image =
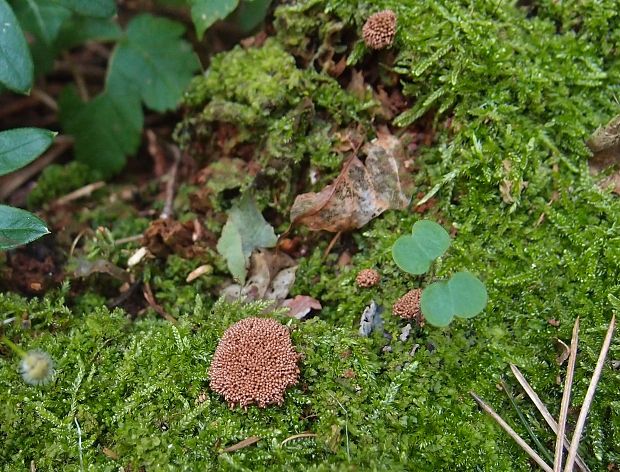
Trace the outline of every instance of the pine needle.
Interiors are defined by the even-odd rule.
[[[552,468],[547,464],[544,461],[518,434],[488,405],[473,392],[469,392],[484,411],[488,413],[515,441],[545,472],[553,472]]]
[[[573,329],[571,342],[570,346],[569,361],[567,369],[558,423],[558,427],[556,439],[554,467],[552,472],[561,472],[563,456],[563,441],[565,434],[566,423],[574,374],[576,359],[578,341],[579,325],[579,319],[577,316]]]
[[[510,367],[515,377],[524,390],[528,395],[554,433],[557,434],[558,429],[558,425],[544,404],[520,371],[514,364],[510,364]],[[584,472],[591,472],[579,454],[576,455],[576,465]],[[570,444],[566,436],[564,436],[564,448],[568,451]]]
[[[611,342],[615,325],[615,313],[612,318],[603,343],[595,369],[586,394],[575,428],[571,442],[567,458],[566,466],[564,472],[572,472],[573,466],[576,456],[578,447],[586,418],[592,403],[595,392]]]
[[[504,380],[501,380],[501,384],[508,397],[520,420],[523,425],[527,431],[529,435],[534,442],[538,449],[544,457],[546,461],[553,462],[554,458],[551,454],[549,450],[543,445],[536,434],[535,434],[526,418],[517,404],[511,391],[509,387]]]

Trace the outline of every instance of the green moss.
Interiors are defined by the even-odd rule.
[[[28,196],[28,203],[29,207],[34,208],[40,207],[44,204],[69,193],[88,184],[102,179],[102,175],[97,171],[76,160],[65,165],[53,164],[46,167],[38,178],[35,186]]]
[[[21,347],[46,349],[58,361],[57,381],[40,389],[26,386],[16,372],[17,360],[4,350],[0,359],[0,462],[6,470],[28,470],[33,459],[39,470],[79,469],[75,418],[81,426],[84,469],[113,470],[129,465],[154,470],[393,470],[532,471],[528,457],[472,402],[470,389],[492,404],[523,437],[527,435],[497,383],[503,376],[518,391],[507,364],[517,364],[555,417],[558,413],[565,367],[556,364],[556,338],[568,343],[576,316],[582,320],[573,406],[582,403],[611,312],[607,294],[620,295],[620,201],[597,187],[587,173],[584,137],[618,111],[613,97],[619,95],[620,18],[615,1],[590,2],[539,0],[526,9],[490,0],[439,2],[433,0],[365,2],[338,0],[318,0],[282,5],[276,12],[277,35],[261,49],[237,50],[217,56],[206,78],[198,78],[187,100],[195,112],[180,128],[179,136],[197,136],[212,158],[236,157],[237,143],[221,149],[210,136],[223,120],[238,130],[237,142],[251,144],[267,175],[281,175],[285,185],[304,162],[336,173],[342,156],[334,151],[335,135],[361,118],[364,132],[370,133],[372,115],[365,102],[350,97],[312,61],[317,50],[337,50],[360,68],[381,62],[381,80],[394,86],[386,71],[394,72],[414,107],[394,121],[405,127],[422,115],[435,121],[435,143],[416,158],[418,190],[434,195],[438,202],[427,216],[456,231],[452,246],[436,268],[438,278],[467,269],[485,281],[490,296],[487,310],[472,321],[457,321],[447,329],[416,329],[405,342],[398,339],[405,322],[390,315],[390,305],[408,290],[431,282],[400,272],[391,259],[390,246],[422,216],[412,211],[388,212],[348,237],[325,259],[322,254],[330,238],[325,236],[301,263],[293,293],[320,298],[323,308],[317,317],[302,323],[273,315],[293,328],[293,340],[303,357],[301,383],[288,392],[283,407],[230,411],[223,400],[208,390],[206,372],[219,336],[234,320],[261,313],[264,306],[213,305],[213,289],[222,279],[210,274],[187,285],[186,274],[205,261],[220,269],[221,260],[211,253],[199,262],[171,256],[165,264],[147,263],[144,274],[160,303],[181,322],[176,328],[150,314],[133,324],[120,313],[95,307],[103,301],[92,295],[68,310],[62,302],[67,289],[38,301],[0,294],[0,311],[7,317],[30,313],[32,330],[7,325],[4,332]],[[620,373],[605,366],[582,442],[583,456],[593,471],[620,463]],[[398,11],[399,25],[392,63],[389,54],[370,52],[354,40],[369,12],[388,7]],[[358,337],[357,328],[362,309],[373,299],[384,307],[385,336]],[[552,449],[554,439],[529,402],[520,396],[517,400],[543,442]],[[383,276],[379,287],[363,291],[353,284],[358,269],[375,266]],[[282,90],[261,82],[241,89],[236,81],[269,76],[282,81]],[[221,449],[253,435],[261,437],[259,444],[228,454]],[[349,268],[336,265],[338,253],[353,242],[357,249]],[[306,431],[319,436],[281,444],[286,437]],[[615,340],[608,358],[619,359],[620,348]],[[103,446],[120,455],[117,461],[103,455]],[[203,390],[207,400],[200,406],[194,401]],[[97,212],[96,223],[114,223]]]
[[[310,163],[317,169],[332,177],[342,161],[342,154],[332,151],[339,138],[333,133],[338,128],[356,122],[369,126],[370,110],[374,105],[373,98],[362,100],[344,90],[335,79],[309,68],[298,68],[294,56],[285,51],[282,45],[274,39],[269,39],[262,47],[245,49],[240,47],[216,56],[204,77],[196,78],[186,95],[185,102],[194,110],[176,132],[182,143],[193,146],[198,142],[206,142],[212,156],[236,157],[240,145],[244,145],[244,153],[250,148],[253,159],[260,167],[259,179],[253,184],[259,191],[258,199],[261,204],[273,206],[284,213],[294,197],[291,183],[297,180],[303,163]],[[235,132],[224,146],[210,141],[217,123],[233,124]],[[204,154],[204,148],[199,149],[200,154]]]

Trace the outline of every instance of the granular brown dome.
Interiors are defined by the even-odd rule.
[[[216,392],[222,395],[231,406],[239,405],[243,407],[253,404],[263,408],[271,404],[283,404],[285,389],[297,383],[300,372],[297,363],[299,357],[293,346],[288,329],[274,319],[250,317],[237,322],[226,330],[217,347],[209,370],[210,386]]]
[[[396,15],[393,11],[388,9],[374,14],[369,17],[365,23],[362,30],[364,42],[369,48],[376,49],[382,49],[391,46],[395,35],[397,19]]]
[[[423,318],[420,307],[420,300],[422,289],[413,289],[400,298],[394,303],[392,311],[394,315],[407,319],[415,319],[421,326],[423,323]]]
[[[356,279],[356,283],[359,287],[363,288],[367,288],[372,287],[376,285],[380,282],[380,274],[376,270],[372,269],[363,269],[357,274]]]

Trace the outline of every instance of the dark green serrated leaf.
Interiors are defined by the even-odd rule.
[[[143,122],[143,114],[139,99],[132,92],[117,86],[108,87],[104,93],[87,103],[81,101],[74,88],[68,88],[63,92],[59,101],[61,123],[66,132],[72,134],[75,138],[75,152],[77,160],[87,164],[91,167],[101,171],[104,175],[109,176],[121,170],[126,163],[126,155],[134,153],[138,149]]]
[[[145,14],[135,17],[128,26],[125,37],[117,46],[111,59],[110,75],[122,77],[122,82],[140,96],[146,105],[153,110],[160,111],[175,109],[194,74],[199,68],[199,62],[189,43],[181,39],[185,28],[179,23]]]
[[[47,130],[35,128],[18,128],[0,132],[0,176],[7,174],[25,166],[36,158],[50,146],[56,133]]]
[[[31,213],[24,210],[3,205],[0,205],[0,250],[8,250],[31,242],[50,232],[44,222],[39,218]]]
[[[74,15],[63,24],[56,40],[55,44],[58,49],[66,49],[80,45],[88,41],[114,41],[119,39],[122,35],[122,31],[118,24],[114,19],[108,18],[97,18]]]
[[[190,0],[191,6],[191,12],[192,20],[195,26],[197,35],[199,39],[202,39],[205,31],[214,23],[225,18],[236,9],[239,3],[239,0]]]
[[[5,0],[0,0],[0,83],[4,85],[9,89],[16,92],[28,94],[32,86],[33,76],[33,64],[29,49],[22,31],[16,17],[8,4]]]
[[[244,0],[246,1],[241,1],[232,19],[243,33],[249,33],[257,27],[265,18],[271,4],[271,0]]]
[[[78,14],[93,17],[110,17],[115,14],[116,11],[115,0],[51,0],[55,3],[63,6]]]
[[[52,3],[48,0],[14,0],[13,5],[14,5],[15,13],[23,29],[33,34],[39,40],[49,45],[54,41],[58,34],[62,25],[72,14],[70,10],[59,4]]]

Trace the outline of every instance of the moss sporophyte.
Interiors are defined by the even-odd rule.
[[[54,367],[54,362],[49,354],[40,350],[33,350],[25,351],[21,348],[5,337],[1,337],[2,342],[21,358],[19,366],[19,371],[24,381],[31,385],[42,385],[48,383],[53,377],[55,372]]]

